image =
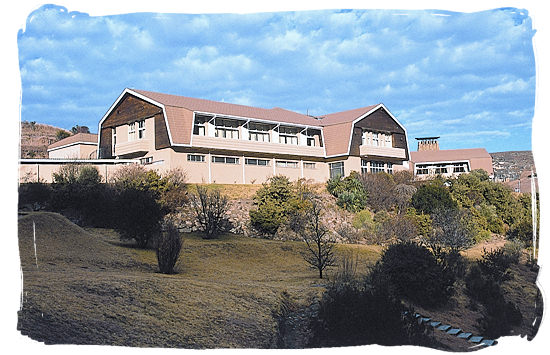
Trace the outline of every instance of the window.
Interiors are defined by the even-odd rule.
[[[316,164],[312,162],[303,162],[303,167],[307,169],[315,169],[315,166]]]
[[[467,163],[463,162],[459,162],[461,163],[454,163],[453,170],[454,173],[462,173],[467,171]]]
[[[276,161],[276,166],[279,167],[293,168],[297,168],[298,166],[298,162],[288,161],[278,161],[280,160]]]
[[[140,159],[140,163],[144,165],[147,164],[151,164],[153,161],[153,157],[145,157]]]
[[[314,137],[307,137],[307,146],[315,146],[315,141]]]
[[[113,155],[115,154],[116,142],[116,128],[112,128],[112,149]]]
[[[390,134],[386,134],[385,137],[385,146],[388,147],[392,147],[392,136]]]
[[[239,158],[229,157],[212,156],[212,162],[215,163],[236,164],[239,164]]]
[[[370,162],[370,172],[373,173],[378,173],[383,172],[385,171],[384,166],[384,162],[377,161],[374,161]]]
[[[279,143],[288,144],[292,144],[297,145],[298,143],[298,137],[297,135],[299,130],[298,128],[290,127],[279,127]]]
[[[235,139],[239,139],[239,122],[234,120],[215,118],[215,137]]]
[[[269,161],[264,159],[252,159],[246,158],[245,160],[245,164],[248,165],[267,166],[269,166]]]
[[[270,135],[269,133],[270,127],[269,125],[252,122],[248,124],[249,135],[248,139],[252,141],[256,141],[269,142],[270,140]]]
[[[193,130],[193,134],[195,135],[206,136],[206,126],[209,119],[209,117],[201,116],[196,116]]]
[[[392,174],[393,174],[393,163],[389,162],[387,164],[387,173]]]
[[[142,121],[138,121],[138,139],[143,139],[145,136],[145,122],[143,119]]]
[[[134,141],[135,139],[136,132],[135,127],[136,126],[135,122],[133,122],[129,124],[128,131],[128,140],[130,141]]]
[[[421,164],[417,166],[416,167],[416,174],[419,175],[428,175],[429,173],[429,169],[427,164]]]
[[[368,173],[369,172],[368,167],[368,161],[364,159],[362,159],[361,162],[361,173],[364,174]]]
[[[372,136],[372,145],[375,146],[379,146],[379,134],[377,133],[373,133]]]
[[[193,162],[204,162],[205,160],[205,156],[203,155],[201,155],[187,154],[187,160]]]
[[[435,166],[435,174],[443,174],[447,173],[447,168],[445,164],[438,164],[436,165]]]
[[[344,175],[344,162],[338,162],[334,163],[329,163],[329,167],[330,177],[332,179],[334,179],[338,177],[343,177]]]

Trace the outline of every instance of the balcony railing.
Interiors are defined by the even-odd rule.
[[[304,156],[324,157],[324,147],[305,146],[301,145],[253,141],[238,139],[227,139],[194,135],[192,139],[192,145],[195,147],[202,147],[207,148],[251,152],[278,154],[282,154]]]
[[[405,149],[401,148],[385,147],[362,145],[360,147],[360,156],[371,156],[386,157],[391,158],[406,159],[406,154]]]
[[[142,139],[138,140],[118,143],[115,146],[115,155],[118,156],[148,152],[150,149],[150,141],[146,139]]]

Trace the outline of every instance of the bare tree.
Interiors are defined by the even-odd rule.
[[[448,249],[452,252],[458,252],[465,249],[471,245],[473,240],[473,227],[466,213],[458,209],[447,209],[439,208],[432,214],[433,234],[426,240],[429,247],[435,251],[443,249]]]
[[[403,214],[406,211],[410,204],[412,196],[414,195],[417,190],[414,186],[406,184],[399,184],[394,187],[394,195],[395,201],[397,208],[399,214]]]
[[[301,228],[296,228],[297,232],[305,242],[307,247],[306,252],[302,254],[306,262],[313,268],[319,270],[319,278],[323,279],[323,272],[326,268],[331,267],[336,265],[334,251],[334,242],[328,237],[328,230],[322,222],[323,211],[322,210],[322,204],[315,198],[311,198],[310,203],[302,215],[301,222]],[[298,221],[295,217],[293,221]]]
[[[217,190],[210,191],[205,187],[198,185],[196,187],[197,193],[191,195],[191,205],[195,212],[197,219],[203,230],[205,239],[212,239],[222,232],[227,229],[229,223],[225,214],[226,214],[228,207],[228,199]]]

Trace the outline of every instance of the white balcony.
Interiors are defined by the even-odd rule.
[[[360,156],[372,156],[392,158],[402,159],[406,159],[406,153],[405,149],[400,148],[386,147],[371,146],[365,145],[360,145]]]
[[[117,143],[115,146],[115,152],[114,152],[116,156],[133,155],[142,154],[148,152],[150,149],[150,140],[146,139],[137,140],[126,142]]]
[[[239,139],[231,139],[225,138],[209,137],[194,135],[192,138],[192,145],[195,147],[229,150],[245,152],[252,152],[276,154],[282,154],[302,156],[324,157],[324,147],[319,147],[298,145],[267,142],[252,141]]]

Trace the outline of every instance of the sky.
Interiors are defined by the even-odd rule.
[[[470,13],[418,10],[327,10],[241,14],[134,13],[106,16],[95,16],[54,5],[45,5],[32,12],[17,37],[22,90],[21,119],[70,129],[74,125],[88,126],[94,133],[101,118],[125,87],[267,108],[280,107],[306,114],[319,115],[383,103],[407,129],[410,148],[416,151],[416,137],[439,136],[441,149],[484,147],[489,151],[531,150],[531,125],[534,112],[536,75],[532,37],[535,33],[527,10],[505,8]]]

